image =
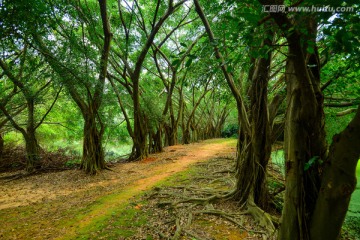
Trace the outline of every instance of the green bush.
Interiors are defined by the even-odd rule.
[[[221,136],[227,138],[234,137],[234,138],[238,136],[238,132],[239,128],[237,124],[231,124],[227,125],[223,130],[222,129]]]

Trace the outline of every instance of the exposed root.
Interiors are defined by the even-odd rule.
[[[246,213],[246,212],[234,214],[231,214],[223,211],[215,210],[206,210],[204,211],[198,211],[194,213],[197,214],[209,214],[218,216],[222,217],[227,220],[233,223],[242,229],[248,232],[258,233],[262,234],[266,234],[266,232],[264,231],[259,231],[246,228],[242,223],[235,219],[241,215],[247,214]]]
[[[191,178],[190,184],[161,188],[155,188],[153,193],[147,199],[155,198],[154,204],[167,214],[168,219],[173,217],[176,219],[166,225],[172,230],[168,234],[166,239],[180,239],[184,237],[205,240],[214,239],[212,233],[216,233],[217,229],[207,228],[207,224],[203,225],[203,221],[209,221],[211,225],[215,222],[219,226],[227,226],[231,229],[238,229],[238,234],[249,233],[250,237],[258,239],[274,239],[275,228],[273,223],[277,224],[278,220],[262,210],[251,201],[246,201],[243,206],[236,206],[236,202],[232,201],[236,192],[234,186],[234,176],[229,169],[229,162],[219,158],[206,163],[197,164],[199,171],[196,176]],[[158,200],[165,200],[162,202]]]
[[[235,182],[230,180],[229,178],[225,177],[221,178],[219,178],[211,180],[210,183],[211,184],[218,182],[226,182],[224,183],[228,182],[232,182],[230,183],[234,186],[232,187],[235,187]]]
[[[45,173],[54,172],[59,172],[69,170],[72,168],[53,167],[43,167],[45,168],[40,168],[35,170],[31,172],[26,172],[16,173],[16,174],[3,177],[0,178],[0,180],[8,180],[7,182],[15,181],[16,180],[33,176]]]
[[[233,191],[232,191],[222,195],[211,195],[210,197],[204,198],[189,198],[177,201],[172,204],[175,206],[176,206],[182,203],[192,203],[198,205],[206,205],[211,203],[215,203],[217,201],[223,201],[229,199],[229,197],[233,195]]]
[[[183,232],[187,235],[197,240],[209,240],[211,239],[201,237],[192,231],[184,229],[183,228]]]
[[[275,227],[272,221],[271,215],[260,208],[254,203],[252,201],[248,201],[246,205],[247,211],[246,209],[246,213],[251,215],[254,219],[254,220],[258,222],[260,226],[267,230],[267,232],[273,234],[275,231]]]
[[[180,225],[180,219],[178,219],[180,218],[176,219],[176,230],[173,237],[170,239],[174,240],[178,240],[181,236],[182,228]]]
[[[232,169],[225,169],[227,170],[216,171],[212,173],[215,174],[225,174],[223,173],[231,174],[235,174],[235,171]]]

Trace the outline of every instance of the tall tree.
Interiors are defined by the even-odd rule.
[[[289,15],[283,12],[269,13],[281,30],[288,43],[288,53],[286,69],[287,95],[287,104],[285,134],[286,184],[285,201],[279,234],[279,239],[321,239],[325,238],[336,239],[339,235],[342,222],[344,218],[350,195],[354,188],[354,174],[359,153],[351,144],[345,145],[345,135],[354,141],[358,141],[359,135],[358,128],[358,115],[340,135],[334,138],[333,146],[330,150],[328,158],[326,154],[327,149],[325,141],[323,99],[322,89],[320,85],[320,69],[322,65],[319,56],[317,44],[318,16],[314,14],[301,14]],[[337,165],[343,158],[339,156],[342,151],[348,152],[347,160],[341,163],[349,177],[342,177],[338,174]],[[259,1],[266,5],[274,5],[280,3],[272,1]],[[324,171],[320,162],[326,159],[327,164]],[[337,186],[332,187],[332,181],[339,182]],[[335,210],[334,215],[330,214],[330,207]],[[340,194],[339,189],[347,190]],[[343,201],[337,200],[345,196]],[[349,128],[355,130],[349,132]]]
[[[32,172],[41,167],[40,148],[36,135],[36,131],[43,122],[54,105],[61,91],[61,87],[57,92],[53,102],[41,118],[38,118],[36,111],[36,106],[38,106],[39,99],[43,97],[49,89],[52,81],[46,78],[33,83],[34,79],[38,79],[48,74],[44,73],[45,66],[42,60],[35,56],[33,51],[29,49],[26,42],[18,57],[20,58],[19,64],[13,64],[14,66],[10,67],[8,63],[12,61],[16,62],[16,59],[4,59],[0,58],[0,65],[6,77],[12,82],[14,89],[9,95],[5,97],[0,105],[0,109],[14,128],[22,134],[25,141],[27,162],[26,160],[26,169],[28,172]],[[15,118],[18,112],[11,109],[9,111],[6,106],[18,89],[21,93],[27,110],[26,127],[25,129]],[[2,55],[7,56],[4,52]]]
[[[66,21],[63,14],[59,16],[60,19],[53,19],[57,25],[55,30],[62,36],[65,36],[65,41],[69,41],[71,47],[75,47],[82,52],[85,57],[82,61],[88,70],[90,64],[96,65],[98,77],[92,76],[86,76],[94,79],[90,82],[76,69],[72,68],[67,64],[62,61],[61,56],[58,52],[51,51],[50,44],[40,33],[36,32],[32,34],[36,45],[41,53],[52,67],[62,79],[69,93],[81,111],[84,121],[83,151],[82,158],[81,167],[86,172],[90,174],[95,174],[100,170],[106,168],[102,143],[104,128],[103,122],[101,118],[100,109],[104,92],[106,75],[112,35],[110,28],[109,17],[107,11],[107,0],[98,0],[101,21],[103,41],[102,47],[99,42],[99,38],[96,31],[96,24],[93,19],[89,20],[89,15],[84,15],[84,11],[90,14],[88,6],[78,5],[74,3],[73,7],[78,10],[79,15],[77,16],[80,20],[79,25],[84,26],[84,23],[88,25],[88,39],[84,38],[85,32],[84,27],[82,29],[82,35],[75,38],[71,28],[66,29],[61,21]],[[94,57],[90,56],[90,52],[100,56],[98,60]],[[94,53],[91,48],[96,46],[98,53]],[[91,41],[92,45],[87,45],[85,41]],[[87,71],[85,76],[89,74]],[[77,81],[77,85],[73,84]]]
[[[122,69],[117,71],[124,80],[123,86],[124,84],[132,97],[133,104],[132,108],[133,116],[133,130],[129,131],[133,141],[133,148],[129,160],[140,160],[148,155],[148,135],[147,118],[142,108],[141,109],[140,86],[141,74],[146,57],[153,44],[156,37],[159,31],[169,17],[175,12],[179,10],[182,5],[187,0],[184,0],[174,3],[174,1],[170,0],[166,6],[160,0],[156,2],[155,10],[151,9],[151,13],[150,15],[152,20],[149,25],[144,17],[144,13],[138,1],[135,1],[131,4],[125,1],[126,8],[132,19],[136,19],[138,28],[134,30],[135,26],[130,19],[129,23],[124,21],[124,7],[119,2],[119,13],[125,37],[125,47],[118,50],[116,54],[121,60],[123,64]],[[145,39],[141,44],[140,52],[137,52],[136,56],[131,56],[129,50],[131,46],[129,40],[129,33],[137,32],[140,32],[144,35]],[[131,125],[128,123],[128,130]],[[128,82],[128,77],[132,81]],[[162,11],[164,14],[160,15]]]
[[[194,0],[195,8],[204,25],[216,57],[220,62],[220,67],[222,71],[234,98],[236,99],[239,120],[240,132],[238,142],[236,171],[237,181],[236,189],[230,195],[242,205],[247,207],[249,212],[269,230],[273,232],[274,228],[269,215],[259,208],[259,206],[263,208],[266,206],[266,198],[267,193],[266,182],[266,170],[269,159],[271,147],[270,137],[270,126],[267,114],[267,87],[269,76],[271,56],[271,52],[269,47],[272,43],[273,36],[272,32],[266,35],[264,42],[263,40],[262,48],[266,48],[266,54],[257,60],[251,60],[256,65],[249,69],[248,77],[251,83],[250,92],[251,104],[248,111],[244,98],[235,81],[228,62],[220,51],[219,43],[216,39],[210,25],[198,0]]]

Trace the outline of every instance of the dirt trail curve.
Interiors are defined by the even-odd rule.
[[[216,157],[220,155],[227,155],[235,153],[234,140],[215,139],[188,145],[179,145],[165,148],[164,152],[150,155],[147,159],[137,163],[116,164],[111,171],[104,171],[96,176],[88,176],[77,170],[66,171],[57,173],[50,173],[10,182],[0,180],[0,225],[5,226],[0,231],[0,236],[10,236],[7,231],[15,232],[11,239],[26,239],[30,238],[45,239],[73,239],[91,224],[102,219],[127,204],[129,199],[154,186],[161,181],[174,174],[185,170],[189,165]],[[10,219],[19,223],[15,229]],[[80,213],[78,209],[85,206]],[[27,214],[20,214],[23,210]],[[23,225],[19,224],[23,220]],[[32,212],[33,216],[28,212]],[[33,206],[35,207],[29,210]]]

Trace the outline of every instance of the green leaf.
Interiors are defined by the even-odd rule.
[[[184,55],[183,54],[187,51],[182,51],[178,53],[178,56]]]
[[[218,45],[218,41],[214,40],[215,41],[211,41],[210,44],[213,46],[217,46]]]
[[[192,60],[194,59],[190,58],[189,58],[185,64],[185,67],[188,67],[192,64]]]
[[[227,71],[228,73],[232,73],[233,71],[233,67],[229,65],[227,67]]]
[[[198,57],[196,55],[190,54],[187,56],[192,59],[196,59]]]
[[[304,164],[304,171],[306,171],[317,162],[320,164],[322,163],[322,161],[319,156],[315,156],[311,158],[310,159],[307,163]]]
[[[314,54],[315,52],[314,47],[312,46],[308,46],[307,48],[307,52],[311,54]]]
[[[180,45],[186,48],[187,48],[187,44],[186,44],[182,42],[180,42]]]
[[[179,59],[175,59],[171,64],[172,66],[176,66],[180,64],[181,60]]]

